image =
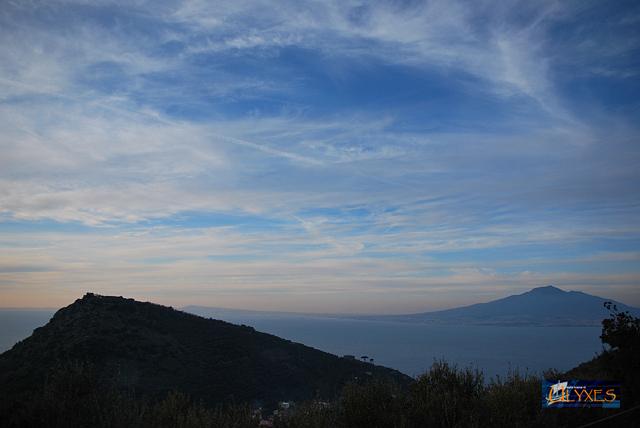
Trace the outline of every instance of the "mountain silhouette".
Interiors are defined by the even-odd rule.
[[[120,297],[100,296],[89,293],[81,299],[58,311],[46,325],[36,329],[30,337],[18,343],[10,350],[0,355],[0,394],[21,394],[40,388],[49,373],[62,363],[73,361],[89,362],[106,381],[142,396],[160,397],[173,390],[181,391],[209,403],[228,401],[244,402],[332,398],[348,382],[358,378],[392,379],[401,383],[409,382],[410,378],[394,370],[347,358],[343,358],[242,326],[185,313],[171,308]]]
[[[383,319],[396,321],[473,324],[546,325],[566,325],[599,326],[604,318],[609,317],[609,312],[604,306],[604,302],[611,301],[620,312],[627,311],[636,316],[640,316],[640,309],[631,307],[618,302],[577,291],[566,291],[550,285],[542,287],[535,288],[522,294],[509,296],[498,300],[445,310],[404,315],[376,316],[375,319]],[[370,319],[375,317],[366,317]]]

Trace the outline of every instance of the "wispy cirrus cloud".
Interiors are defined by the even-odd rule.
[[[0,13],[0,151],[0,292],[20,307],[41,291],[70,300],[83,287],[173,300],[193,292],[207,299],[223,298],[228,306],[265,307],[264,294],[277,295],[282,307],[337,312],[350,310],[331,305],[352,304],[354,311],[418,309],[436,295],[437,307],[467,302],[463,289],[488,298],[548,281],[637,302],[638,191],[637,67],[632,59],[640,44],[633,22],[638,9],[571,2],[282,2],[275,8],[271,2],[62,2],[36,3],[8,2]],[[304,293],[323,295],[312,305],[304,300]]]

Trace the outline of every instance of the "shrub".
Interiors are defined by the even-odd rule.
[[[484,389],[483,376],[481,372],[469,368],[461,369],[444,361],[435,361],[430,370],[418,378],[411,388],[408,403],[408,410],[411,426],[450,427],[476,427],[481,426],[483,418],[482,397]]]
[[[394,427],[401,426],[402,410],[402,394],[398,387],[392,383],[377,380],[360,384],[354,383],[346,385],[342,392],[339,403],[340,416],[344,426],[356,428],[381,427]]]

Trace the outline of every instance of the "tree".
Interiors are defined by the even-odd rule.
[[[640,401],[640,318],[634,317],[628,311],[620,312],[612,302],[605,302],[604,306],[610,311],[610,317],[602,321],[602,328],[601,341],[611,348],[603,353],[603,362],[607,371],[616,379],[622,382],[623,392],[627,405]]]
[[[604,343],[610,346],[612,350],[624,352],[637,352],[640,348],[640,318],[633,317],[629,312],[619,312],[616,305],[611,302],[605,302],[604,305],[610,312],[610,317],[602,321],[602,334],[600,337]]]

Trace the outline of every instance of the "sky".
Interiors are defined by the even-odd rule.
[[[412,313],[486,301],[549,284],[640,305],[640,3],[632,1],[302,1],[145,1],[3,0],[0,9],[0,307],[60,307],[89,292],[125,296],[177,306],[192,304],[234,308],[330,313]]]

